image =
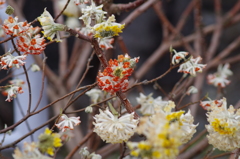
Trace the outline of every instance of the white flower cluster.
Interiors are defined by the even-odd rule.
[[[16,98],[17,94],[19,94],[23,93],[23,92],[22,88],[25,82],[23,80],[19,79],[16,79],[9,81],[9,84],[11,84],[7,89],[2,92],[3,95],[8,97],[7,98],[5,101],[12,102],[10,101],[14,98]]]
[[[223,98],[223,103],[220,107],[216,106],[211,108],[211,111],[207,113],[207,119],[210,125],[206,125],[206,128],[209,133],[207,136],[209,143],[210,144],[211,144],[216,148],[223,151],[231,151],[240,148],[240,126],[239,128],[240,122],[240,109],[234,109],[232,105],[228,108],[227,109],[226,98]]]
[[[101,138],[103,140],[107,142],[108,143],[121,143],[127,141],[134,133],[138,123],[138,119],[134,119],[134,113],[128,114],[122,115],[124,116],[118,117],[117,115],[113,115],[107,108],[104,112],[100,108],[100,114],[95,115],[94,117],[95,121],[93,124],[95,125],[94,130]]]
[[[10,53],[10,52],[9,50],[6,54],[6,56],[2,57],[0,63],[1,69],[5,69],[6,71],[6,69],[14,67],[19,68],[25,64],[24,60],[26,59],[27,55],[23,55],[15,56]]]
[[[152,96],[152,93],[147,96],[143,95],[145,94],[140,93],[140,97],[137,97],[136,99],[137,101],[141,106],[139,110],[143,115],[150,115],[155,114],[156,111],[161,110],[165,111],[166,112],[170,112],[173,107],[174,109],[175,105],[172,101],[163,101],[161,96],[158,97],[154,99]]]
[[[185,63],[181,64],[178,70],[178,72],[182,72],[188,74],[190,74],[192,76],[196,76],[197,71],[198,72],[202,72],[203,68],[207,67],[206,66],[206,64],[197,64],[200,62],[202,58],[199,55],[197,58],[193,58],[192,55]]]
[[[218,67],[218,68],[217,72],[213,74],[209,74],[207,77],[208,81],[208,83],[214,85],[215,87],[219,87],[218,86],[223,88],[227,86],[230,82],[227,78],[233,74],[231,70],[230,69],[229,70],[230,66],[227,62],[225,65],[220,64]]]
[[[42,26],[44,35],[46,37],[50,40],[53,41],[51,40],[56,40],[57,42],[61,42],[60,35],[59,31],[63,31],[65,28],[65,26],[61,24],[55,23],[53,18],[50,13],[45,9],[47,8],[45,8],[43,13],[42,13],[40,17],[38,17],[38,20]],[[54,39],[55,37],[56,35],[56,39]]]
[[[139,125],[137,129],[137,133],[142,134],[147,137],[146,141],[136,142],[128,142],[128,145],[131,151],[130,154],[135,157],[145,158],[164,159],[166,158],[171,159],[175,159],[178,154],[178,147],[183,144],[187,142],[191,139],[193,135],[196,131],[196,125],[193,124],[193,117],[190,113],[190,111],[184,115],[184,111],[172,112],[168,112],[160,111],[155,114],[151,116],[141,118]]]
[[[43,155],[38,149],[37,144],[33,142],[34,143],[29,143],[25,142],[23,147],[24,149],[25,150],[21,152],[17,147],[14,151],[13,158],[16,159],[51,159],[53,158]]]
[[[60,118],[60,122],[61,123],[55,124],[58,128],[64,132],[64,131],[69,130],[73,130],[74,128],[74,126],[76,126],[80,124],[81,123],[80,118],[81,117],[67,117],[67,115],[63,114],[62,114]]]
[[[106,16],[104,16],[108,13],[102,10],[103,5],[96,6],[96,4],[92,1],[90,6],[85,7],[87,8],[82,8],[82,15],[79,19],[83,20],[85,27],[82,27],[80,31],[83,34],[87,36],[95,35],[93,36],[98,40],[100,48],[104,49],[108,49],[113,48],[112,44],[114,41],[113,36],[118,36],[118,33],[121,33],[123,28],[124,28],[124,23],[123,25],[115,22],[115,17],[116,16],[112,15],[106,20]]]
[[[94,154],[96,153],[94,152],[90,154],[88,150],[87,149],[89,148],[85,147],[81,149],[79,153],[80,153],[81,157],[81,158],[92,159],[102,159],[102,156],[98,154]]]
[[[176,50],[172,49],[174,50],[172,50],[174,54],[172,58],[172,64],[174,65],[178,64],[181,60],[187,60],[185,58],[188,54],[189,53],[184,51],[176,52]]]

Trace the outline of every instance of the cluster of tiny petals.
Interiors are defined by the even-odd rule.
[[[110,60],[108,65],[104,70],[103,72],[99,72],[97,78],[98,85],[100,88],[101,89],[113,94],[118,91],[121,90],[125,91],[127,89],[128,85],[128,78],[132,73],[134,69],[135,64],[137,63],[139,58],[135,58],[131,59],[128,55],[122,56],[124,55],[119,55],[117,61],[116,59],[112,60],[113,59]]]
[[[119,33],[121,33],[123,28],[124,28],[125,24],[116,23],[115,20],[115,16],[113,15],[109,17],[107,21],[97,24],[93,27],[94,33],[95,38],[110,38],[114,36],[118,36]]]
[[[80,118],[81,117],[68,117],[64,114],[62,114],[60,118],[60,122],[57,124],[55,124],[58,128],[64,132],[64,131],[69,130],[73,130],[74,128],[74,126],[76,126],[80,124],[81,123]]]
[[[94,130],[101,138],[103,140],[107,142],[108,143],[121,143],[128,140],[134,133],[138,123],[138,120],[134,119],[134,113],[124,115],[120,117],[116,116],[118,115],[114,115],[107,109],[104,111],[103,112],[100,108],[100,114],[95,115],[94,117],[95,121],[93,124],[95,125]]]
[[[218,100],[214,100],[204,101],[200,101],[200,106],[204,109],[209,111],[213,108],[216,107],[220,107],[224,105],[226,105],[226,101],[223,100],[225,99],[220,99]]]
[[[209,143],[213,145],[215,149],[216,148],[223,151],[231,151],[235,149],[240,148],[240,127],[239,129],[240,121],[240,111],[238,108],[237,110],[232,107],[234,106],[229,106],[231,107],[227,108],[226,100],[225,98],[221,99],[224,101],[221,107],[214,106],[207,114],[207,119],[209,123],[206,127],[207,130],[209,134],[207,136]]]
[[[197,71],[198,72],[202,72],[203,68],[207,67],[206,66],[206,64],[198,64],[201,60],[202,59],[199,55],[197,58],[193,58],[192,55],[189,60],[182,64],[180,66],[178,70],[178,72],[181,72],[192,75],[192,76],[196,76]]]
[[[5,69],[6,71],[6,69],[14,67],[19,68],[25,64],[24,60],[26,59],[26,55],[24,55],[14,56],[9,53],[10,54],[5,55],[7,56],[2,57],[0,62],[1,68],[1,69]]]
[[[23,93],[22,87],[18,86],[13,86],[15,85],[11,86],[1,93],[5,96],[7,96],[6,100],[4,100],[10,102],[14,99],[12,98],[16,98],[17,94],[19,94]]]
[[[106,14],[108,13],[102,10],[103,5],[96,6],[96,4],[92,1],[91,5],[86,7],[87,8],[82,8],[82,11],[83,15],[78,19],[82,19],[85,25],[85,26],[90,27],[93,19],[95,20],[95,23],[99,23],[102,22],[105,17],[105,13]]]
[[[19,51],[24,52],[24,54],[32,54],[37,55],[42,53],[45,49],[46,43],[45,44],[45,39],[38,34],[33,37],[30,36],[26,34],[24,35],[19,37],[19,40],[17,40],[17,44]]]
[[[12,102],[10,101],[18,95],[16,94],[20,94],[24,92],[23,91],[22,88],[25,83],[23,80],[19,79],[13,79],[15,80],[11,80],[10,79],[9,84],[11,84],[6,90],[2,91],[2,94],[5,96],[7,96],[7,99],[4,101]]]
[[[98,38],[98,40],[100,48],[108,50],[109,49],[113,48],[112,44],[114,43],[114,39],[112,38]]]
[[[3,25],[2,27],[4,30],[6,34],[10,35],[17,36],[22,33],[26,32],[29,28],[29,24],[25,21],[26,22],[18,22],[18,17],[12,18],[14,17],[9,16],[9,18],[5,20]]]
[[[158,97],[154,99],[152,96],[152,94],[150,94],[147,96],[143,95],[145,94],[140,93],[140,96],[136,98],[137,101],[141,106],[139,110],[143,115],[150,115],[154,114],[159,111],[163,111],[166,112],[171,111],[172,108],[176,106],[174,104],[174,106],[170,104],[172,102],[170,101],[163,101],[161,96]]]
[[[228,63],[224,65],[225,66],[219,65],[218,68],[217,72],[213,74],[209,74],[207,77],[208,83],[215,86],[215,87],[220,86],[222,88],[227,87],[225,86],[229,85],[230,81],[226,78],[229,78],[227,77],[233,74],[231,70],[229,69],[230,65]]]
[[[188,54],[188,52],[183,51],[177,52],[174,50],[173,49],[174,54],[172,58],[172,64],[174,65],[178,64],[183,58],[185,61],[185,58]]]
[[[159,111],[154,114],[150,116],[145,116],[140,119],[139,124],[136,130],[137,133],[145,136],[147,140],[139,142],[129,142],[127,143],[131,151],[130,153],[132,156],[149,159],[175,159],[178,154],[178,147],[183,144],[187,142],[191,139],[193,135],[196,131],[196,125],[193,124],[193,117],[189,110],[185,115],[183,111],[178,111],[174,112],[170,111],[166,111],[162,110],[164,111]]]

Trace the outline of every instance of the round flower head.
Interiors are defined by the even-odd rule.
[[[32,37],[31,34],[24,34],[24,35],[19,37],[19,40],[17,40],[17,43],[19,51],[24,52],[24,54],[33,54],[37,55],[42,53],[45,49],[46,44],[45,43],[45,39],[39,35],[39,34]]]
[[[87,27],[90,27],[91,25],[92,20],[95,20],[95,23],[99,23],[102,22],[105,17],[105,13],[106,14],[108,13],[102,10],[103,5],[96,6],[96,4],[92,1],[91,5],[86,7],[87,8],[82,8],[82,11],[83,15],[78,19],[82,19],[84,23]]]
[[[139,125],[137,129],[137,132],[146,136],[146,141],[142,141],[138,143],[128,143],[129,147],[131,151],[130,154],[133,156],[142,158],[155,159],[175,159],[178,154],[178,147],[182,144],[181,139],[182,135],[182,131],[179,127],[179,123],[177,122],[169,122],[172,120],[170,120],[162,113],[159,113],[155,114],[150,117],[144,117],[140,119],[140,121]],[[176,116],[178,117],[183,113],[178,113],[180,114]]]
[[[121,33],[123,28],[124,28],[125,24],[115,23],[115,16],[113,15],[111,16],[110,16],[106,22],[104,22],[97,24],[93,27],[94,33],[95,38],[110,38],[114,36],[118,36],[119,33]]]
[[[127,141],[134,133],[138,123],[138,120],[134,119],[134,113],[124,115],[120,117],[116,116],[118,115],[114,115],[107,109],[104,111],[103,112],[100,108],[100,114],[95,115],[94,117],[95,121],[93,124],[95,125],[94,130],[101,138],[103,140],[107,142],[108,143],[121,143]]]
[[[5,20],[3,25],[2,27],[4,30],[6,34],[10,35],[17,36],[22,33],[28,30],[29,28],[29,24],[26,22],[18,22],[18,17],[12,18],[14,17],[9,16],[9,18]]]
[[[65,26],[61,24],[55,23],[53,18],[50,13],[45,9],[47,8],[45,8],[43,13],[42,13],[40,17],[38,17],[38,20],[41,24],[44,31],[43,32],[45,37],[47,37],[50,41],[55,40],[54,37],[57,36],[56,40],[57,42],[61,42],[60,35],[59,31],[63,31],[65,28]]]
[[[119,55],[117,61],[116,59],[112,60],[113,59],[110,60],[108,66],[105,68],[103,72],[99,72],[97,78],[98,85],[100,89],[104,90],[113,94],[118,91],[121,90],[125,91],[127,89],[128,85],[128,78],[132,73],[136,64],[137,63],[139,58],[135,58],[131,59],[130,56],[126,55],[125,56],[121,55]]]
[[[61,139],[60,140],[60,135],[56,133],[52,133],[52,131],[47,128],[46,128],[44,133],[42,134],[40,134],[39,138],[38,136],[39,140],[38,146],[39,150],[43,153],[46,153],[52,156],[54,155],[54,149],[62,146]]]
[[[78,119],[80,119],[80,117],[68,117],[64,114],[63,113],[60,119],[60,123],[56,124],[55,124],[60,130],[65,131],[71,129],[69,130],[73,130],[75,128],[73,127],[78,125],[82,122]],[[73,125],[74,123],[74,126]]]
[[[227,110],[227,107],[225,103],[220,107],[213,107],[210,112],[207,113],[207,119],[210,125],[206,125],[206,128],[209,133],[207,136],[209,143],[213,145],[215,149],[216,148],[223,151],[232,151],[238,148],[240,148],[240,127],[239,129],[240,121],[240,110],[235,110],[231,105]],[[226,103],[226,99],[224,97],[223,99]]]
[[[5,70],[9,68],[16,67],[16,68],[20,68],[21,65],[22,67],[25,63],[26,62],[22,61],[26,59],[26,55],[15,56],[11,55],[13,54],[7,53],[7,55],[1,58],[0,65],[1,65],[1,69],[5,69]]]
[[[189,74],[193,76],[196,76],[196,72],[202,72],[202,69],[206,67],[206,64],[198,64],[198,62],[200,62],[202,58],[199,56],[196,58],[195,59],[191,56],[189,60],[186,62],[180,65],[179,70],[178,68],[178,72],[188,73]]]

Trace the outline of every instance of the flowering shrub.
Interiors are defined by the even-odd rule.
[[[21,114],[21,119],[10,126],[5,126],[0,132],[2,138],[0,142],[0,151],[14,146],[13,159],[49,159],[66,157],[66,159],[74,158],[95,159],[106,158],[114,152],[119,151],[119,159],[156,159],[197,158],[199,152],[205,159],[228,155],[232,158],[239,158],[240,144],[240,116],[239,103],[234,106],[227,107],[228,89],[234,81],[230,84],[231,77],[236,76],[235,69],[230,70],[230,66],[239,61],[239,55],[229,55],[232,51],[238,47],[239,37],[220,52],[223,47],[218,47],[221,33],[227,27],[240,22],[239,13],[239,0],[226,15],[221,16],[221,0],[215,0],[216,22],[214,26],[203,26],[201,13],[200,1],[191,1],[176,26],[171,23],[164,12],[162,2],[157,0],[137,0],[128,4],[116,4],[112,1],[94,0],[61,0],[53,2],[55,14],[51,14],[51,8],[42,8],[42,13],[30,22],[25,21],[23,15],[16,15],[21,12],[20,2],[0,0],[0,9],[4,9],[7,17],[0,20],[0,42],[6,51],[0,56],[0,69],[5,70],[5,77],[0,80],[0,88],[6,102],[12,102],[19,107],[13,110]],[[125,38],[129,24],[150,7],[153,7],[162,24],[162,43],[156,51],[152,54],[143,49],[145,56],[128,49],[134,42]],[[48,55],[48,46],[55,43],[60,48],[50,53],[55,54],[59,51],[59,71],[52,70],[46,62]],[[192,35],[182,35],[183,27],[185,27],[186,18],[192,11],[194,15],[195,31]],[[16,139],[13,137],[11,143],[5,144],[8,135],[21,134],[21,130],[17,130],[24,121],[29,131]],[[31,117],[37,115],[47,116],[44,110],[50,107],[52,111],[48,121],[34,121]],[[117,16],[123,11],[133,10],[121,23]],[[72,53],[68,53],[69,36],[75,38]],[[175,80],[174,85],[165,86],[160,79],[167,83],[170,78]],[[204,41],[205,35],[212,32],[212,39]],[[40,107],[41,103],[46,104],[45,93],[50,97],[48,104]],[[144,42],[152,41],[140,33]],[[96,62],[91,62],[95,54],[100,64]],[[167,67],[162,63],[168,63],[168,69],[163,73],[159,73]],[[99,69],[97,74],[92,71],[92,66]],[[90,70],[93,75],[90,81],[87,77]],[[42,78],[34,78],[34,74],[41,74]],[[37,92],[38,95],[36,102],[32,95]],[[31,137],[32,141],[25,142],[25,137]],[[24,140],[22,149],[17,144]],[[147,73],[155,70],[154,77]],[[142,33],[144,29],[132,27]],[[5,86],[2,82],[7,80],[12,77]],[[218,72],[209,74],[211,69]],[[35,85],[41,85],[39,89],[35,89]],[[207,121],[199,120],[199,115]],[[25,79],[21,79],[19,75],[24,75]],[[28,99],[19,94],[28,95]],[[9,6],[5,3],[12,4],[15,8]],[[85,84],[94,80],[93,84]],[[142,41],[137,39],[134,34],[135,41]],[[177,51],[181,48],[187,51]],[[18,74],[15,70],[23,71]],[[154,65],[160,63],[161,67]],[[162,57],[164,62],[159,62]],[[228,152],[220,152],[215,149]],[[143,25],[152,26],[147,23]],[[149,58],[144,60],[144,56]],[[19,102],[23,98],[24,102]],[[209,86],[204,83],[215,86]],[[4,155],[0,154],[0,158]]]

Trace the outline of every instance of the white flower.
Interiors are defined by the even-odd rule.
[[[5,56],[1,58],[1,63],[0,61],[1,69],[6,69],[14,67],[19,68],[21,67],[19,66],[22,66],[26,63],[22,60],[25,60],[27,56],[27,55],[14,56],[9,53],[10,54],[8,54]]]
[[[29,28],[29,24],[26,22],[18,22],[18,17],[12,18],[14,17],[9,16],[9,18],[5,20],[4,19],[4,23],[2,27],[4,30],[6,34],[10,35],[17,36],[22,33],[27,31]]]
[[[9,82],[12,86],[13,85],[20,87],[24,87],[23,86],[25,83],[26,82],[21,79],[12,79],[14,80],[10,80]]]
[[[187,91],[187,95],[198,93],[198,89],[196,87],[192,86],[190,86]]]
[[[113,45],[114,39],[112,38],[98,38],[98,40],[100,48],[108,50],[109,49],[113,48],[112,43]]]
[[[85,112],[88,113],[92,113],[93,109],[92,106],[89,106],[85,108]]]
[[[80,152],[79,152],[82,158],[91,159],[102,159],[101,155],[97,154],[94,153],[96,152],[94,152],[90,154],[88,150],[87,149],[89,148],[85,147],[81,149]]]
[[[102,156],[98,154],[93,153],[91,154],[90,155],[91,159],[102,159]]]
[[[100,96],[103,92],[101,90],[97,89],[91,89],[90,91],[86,92],[86,96],[87,94],[91,99],[91,101],[95,104],[96,104]]]
[[[196,76],[196,72],[202,72],[202,69],[206,67],[206,64],[198,64],[199,60],[200,62],[202,58],[199,56],[196,58],[195,59],[191,56],[189,60],[186,62],[180,65],[180,68],[179,66],[178,72],[188,73],[193,76]]]
[[[213,74],[209,74],[207,77],[208,81],[208,83],[214,85],[216,87],[220,86],[221,87],[223,88],[227,86],[230,82],[227,78],[229,76],[233,74],[231,70],[228,68],[230,67],[228,63],[223,66],[220,64],[218,67],[218,68],[217,72]]]
[[[16,98],[17,94],[19,94],[23,93],[22,88],[23,87],[15,86],[11,86],[2,93],[5,95],[7,95],[7,99],[4,101],[12,102],[10,101],[14,98]]]
[[[95,3],[93,1],[91,5],[92,6],[87,6],[86,8],[82,8],[82,11],[83,15],[78,19],[82,19],[84,23],[86,26],[90,26],[92,21],[92,19],[94,19],[96,23],[102,22],[105,17],[104,15],[108,13],[102,10],[103,5],[100,5],[96,7]]]
[[[183,133],[182,132],[182,136],[181,140],[183,144],[187,142],[191,139],[193,135],[196,131],[196,126],[197,128],[198,124],[196,125],[193,124],[194,120],[193,116],[191,115],[190,110],[185,114],[182,114],[180,118],[181,126],[180,126]]]
[[[175,65],[179,63],[182,59],[187,60],[185,58],[188,54],[189,53],[184,51],[176,52],[177,51],[173,49],[174,54],[172,58],[172,64]]]
[[[31,67],[31,71],[36,72],[40,71],[40,67],[36,64],[32,64]]]
[[[215,149],[216,148],[223,151],[231,151],[235,149],[240,148],[240,126],[239,128],[240,122],[240,110],[235,110],[231,105],[227,110],[227,107],[225,103],[220,107],[213,107],[211,111],[207,113],[207,119],[210,125],[206,125],[207,131],[210,133],[207,136],[209,143],[213,145]],[[224,97],[223,99],[226,103],[226,99]]]
[[[168,112],[172,111],[170,110],[175,107],[175,104],[171,101],[163,101],[161,96],[160,96],[155,99],[152,96],[152,94],[150,94],[147,96],[143,95],[145,94],[140,93],[140,97],[137,97],[136,99],[139,105],[140,104],[141,104],[141,108],[138,110],[144,115],[151,115],[159,111]]]
[[[107,108],[104,112],[100,108],[100,114],[95,115],[94,117],[95,121],[93,124],[95,125],[94,130],[101,138],[103,140],[107,142],[108,143],[121,143],[128,140],[134,133],[138,123],[138,120],[134,119],[134,113],[124,115],[118,118],[118,116],[117,115],[113,115]]]
[[[86,157],[90,154],[88,150],[87,151],[88,147],[86,147],[82,148],[79,152],[83,157]]]
[[[81,117],[68,117],[64,114],[62,114],[61,119],[60,118],[61,122],[57,124],[55,124],[60,130],[64,131],[69,129],[72,130],[75,128],[73,127],[79,125],[81,123],[80,118]],[[73,125],[74,123],[74,126]]]
[[[224,97],[223,99],[215,100],[204,101],[200,101],[200,106],[202,106],[202,108],[209,111],[213,109],[215,107],[227,107],[226,99]]]
[[[38,20],[42,26],[44,35],[48,39],[52,41],[53,40],[55,40],[54,37],[57,36],[56,40],[57,42],[61,42],[60,35],[59,31],[61,31],[65,30],[65,26],[61,24],[55,23],[53,18],[50,13],[45,9],[47,8],[45,8],[43,13],[42,13],[40,17],[38,17]]]
[[[42,154],[38,149],[37,144],[33,142],[34,143],[29,143],[25,142],[24,145],[24,151],[21,152],[17,147],[14,151],[13,158],[16,159],[53,159],[49,157]]]
[[[94,33],[92,33],[92,28],[88,26],[84,27],[83,26],[79,32],[84,35],[86,36],[90,36]]]

